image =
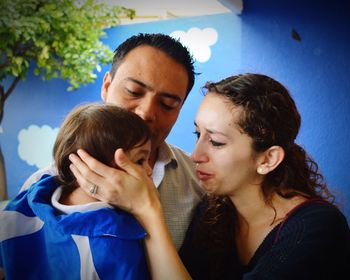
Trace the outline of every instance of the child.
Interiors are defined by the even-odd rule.
[[[2,272],[7,279],[150,279],[142,243],[146,233],[133,216],[104,202],[99,201],[86,193],[79,186],[70,170],[69,154],[75,153],[80,147],[105,164],[116,167],[114,163],[114,154],[117,148],[122,148],[131,160],[143,167],[149,177],[152,171],[148,163],[150,148],[150,131],[142,119],[135,114],[113,105],[93,103],[77,107],[67,116],[61,127],[56,140],[53,153],[58,172],[57,176],[45,175],[39,181],[13,199],[0,214],[0,279]],[[95,196],[103,186],[93,185],[89,191]]]

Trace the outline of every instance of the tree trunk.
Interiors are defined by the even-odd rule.
[[[7,192],[6,174],[5,169],[5,165],[3,156],[1,148],[1,145],[0,147],[0,201],[8,199]],[[6,97],[3,86],[0,86],[0,124],[1,126],[3,115],[4,105],[5,101],[5,97]]]
[[[3,200],[8,200],[6,175],[5,164],[1,148],[1,145],[0,148],[0,201]],[[3,85],[0,85],[0,126],[1,124],[3,119],[4,113],[4,108],[6,99],[9,97],[18,83],[20,79],[20,77],[15,77],[10,86],[8,90],[5,93],[5,89]]]
[[[0,147],[0,201],[3,200],[7,200],[8,198],[7,189],[6,176],[4,160],[1,148],[1,145]]]

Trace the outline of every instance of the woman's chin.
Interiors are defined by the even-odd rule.
[[[200,185],[203,190],[208,194],[215,194],[215,193],[217,189],[217,187],[211,184],[209,184],[206,182],[200,181]]]

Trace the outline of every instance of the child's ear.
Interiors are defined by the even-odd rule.
[[[116,149],[116,150],[114,154],[114,158],[113,167],[117,169],[122,170],[122,167],[121,169],[119,165],[121,161],[122,162],[126,161],[125,160],[125,156],[126,157],[124,152],[123,149],[120,148]]]
[[[283,148],[279,146],[272,146],[260,155],[259,158],[257,169],[257,173],[261,175],[265,175],[274,170],[281,163],[285,156],[285,153]]]

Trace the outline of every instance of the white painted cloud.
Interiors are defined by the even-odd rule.
[[[38,167],[38,168],[42,168],[50,164],[53,160],[52,156],[52,152],[54,144],[59,128],[52,128],[48,125],[44,125],[40,127],[36,125],[30,125],[27,129],[23,129],[19,132],[18,137],[19,142],[18,151],[19,156],[22,160],[26,161],[28,165],[34,165]]]
[[[181,43],[188,47],[188,48],[192,54],[194,59],[201,63],[205,62],[209,60],[211,56],[211,47],[217,42],[218,38],[218,34],[216,30],[212,28],[208,28],[200,29],[195,27],[188,30],[187,32],[179,30],[175,31],[170,34],[173,38],[179,39]]]

